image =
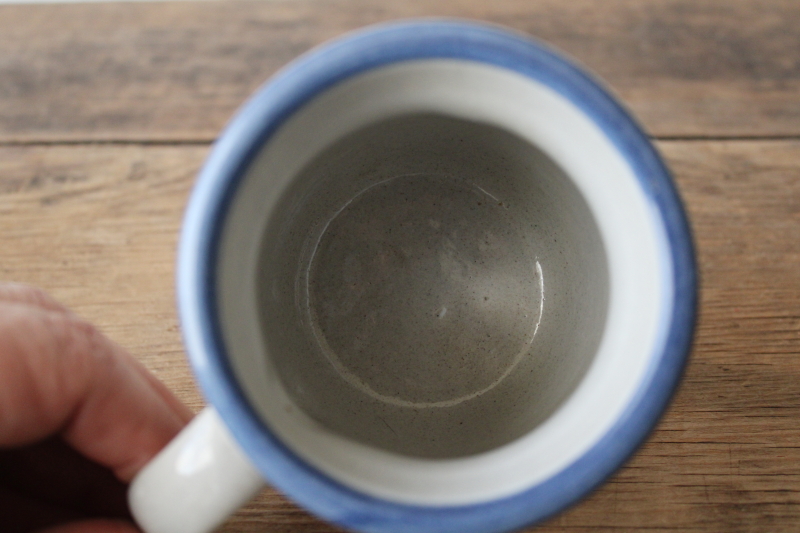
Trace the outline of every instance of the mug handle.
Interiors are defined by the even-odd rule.
[[[252,498],[265,484],[263,478],[233,438],[213,407],[206,407],[154,458],[136,475],[129,488],[128,495],[129,506],[136,521],[145,533],[210,533],[230,515]]]

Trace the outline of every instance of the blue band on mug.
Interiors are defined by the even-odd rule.
[[[272,485],[316,515],[349,529],[379,533],[495,533],[516,529],[547,518],[585,496],[618,469],[653,430],[678,385],[688,357],[696,317],[697,281],[694,253],[688,221],[669,173],[648,138],[626,111],[596,81],[566,59],[528,37],[490,26],[464,22],[432,21],[385,24],[354,33],[310,52],[279,72],[246,103],[220,137],[201,172],[184,220],[177,276],[180,313],[191,363],[204,393],[228,425],[235,438]],[[510,497],[474,505],[431,507],[393,503],[353,491],[310,466],[290,450],[264,425],[238,385],[226,357],[216,311],[215,280],[216,255],[223,219],[238,183],[263,144],[293,113],[317,95],[341,81],[362,72],[401,61],[435,58],[468,60],[505,68],[540,82],[570,101],[597,124],[632,168],[645,195],[649,198],[665,228],[673,278],[672,311],[661,326],[666,335],[663,351],[652,355],[645,380],[625,411],[602,439],[571,465],[540,484]]]

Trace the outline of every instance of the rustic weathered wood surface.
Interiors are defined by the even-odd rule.
[[[742,1],[616,0],[610,1],[450,0],[431,7],[421,0],[388,4],[371,0],[297,0],[249,3],[98,4],[0,7],[0,278],[41,285],[129,349],[195,410],[203,405],[184,358],[174,306],[173,269],[177,234],[186,197],[211,141],[235,107],[276,68],[313,45],[349,29],[374,21],[421,15],[457,15],[503,23],[548,40],[598,72],[643,120],[675,173],[694,225],[703,282],[700,325],[685,382],[659,428],[626,467],[586,500],[542,525],[540,531],[604,531],[771,532],[800,530],[800,53],[800,4],[794,1]],[[269,489],[222,528],[224,532],[335,532]]]
[[[416,16],[456,16],[500,23],[537,36],[568,52],[602,76],[636,112],[650,132],[658,136],[707,136],[800,135],[800,12],[796,0],[745,1],[727,0],[606,0],[600,5],[593,0],[466,0],[381,2],[377,0],[275,0],[250,3],[220,3],[103,4],[0,7],[0,140],[195,140],[212,140],[235,108],[271,73],[292,58],[324,40],[369,23]]]

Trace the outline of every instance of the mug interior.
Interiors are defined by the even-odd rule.
[[[566,399],[586,372],[599,344],[608,305],[607,264],[599,231],[586,202],[566,174],[537,147],[496,126],[432,113],[390,116],[352,132],[325,149],[299,172],[268,221],[262,243],[256,283],[264,344],[285,389],[295,405],[320,424],[344,437],[388,451],[418,457],[453,458],[482,452],[501,446],[531,431]]]
[[[661,340],[670,273],[664,261],[664,230],[629,165],[600,129],[577,106],[542,83],[499,67],[463,60],[415,60],[381,67],[339,82],[297,109],[267,140],[245,172],[230,201],[218,245],[216,284],[220,326],[229,362],[245,394],[266,425],[296,454],[343,485],[391,501],[424,505],[464,505],[507,496],[550,477],[574,461],[602,437],[629,404]]]

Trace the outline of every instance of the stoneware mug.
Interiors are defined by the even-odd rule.
[[[540,521],[582,498],[617,469],[652,430],[678,383],[689,351],[695,317],[696,271],[688,223],[669,173],[645,134],[607,91],[571,61],[521,34],[474,23],[435,20],[385,24],[357,32],[311,51],[274,76],[238,113],[215,145],[199,177],[184,218],[177,276],[179,309],[188,355],[210,406],[137,476],[130,489],[131,509],[147,533],[198,533],[212,530],[268,482],[315,515],[353,531],[384,533],[491,533],[512,530]]]

